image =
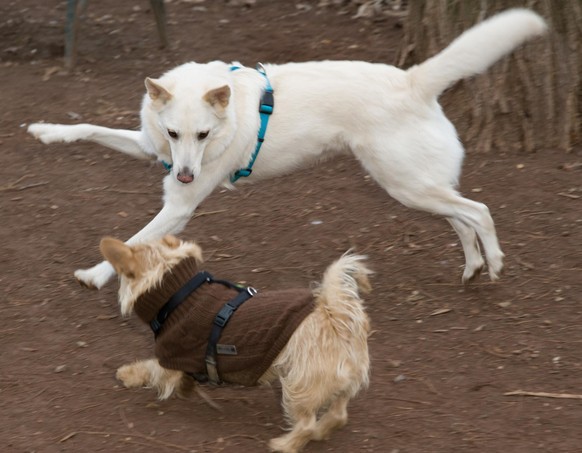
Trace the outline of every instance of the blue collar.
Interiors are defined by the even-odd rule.
[[[232,174],[230,180],[232,184],[242,177],[247,177],[251,175],[252,169],[260,150],[265,137],[270,116],[273,112],[274,108],[274,91],[266,74],[265,69],[261,63],[258,63],[256,69],[265,79],[266,83],[265,89],[261,98],[259,106],[260,120],[260,127],[258,133],[257,144],[246,168],[244,168],[237,170]],[[162,160],[163,167],[169,172],[172,168],[172,165]],[[231,66],[230,71],[235,71],[242,68],[239,66]]]

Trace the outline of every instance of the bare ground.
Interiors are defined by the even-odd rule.
[[[127,238],[143,226],[161,208],[162,167],[128,159],[92,144],[44,146],[25,134],[25,125],[33,121],[90,122],[115,127],[136,128],[144,76],[155,76],[183,61],[239,60],[246,64],[324,59],[359,59],[391,63],[401,32],[396,19],[352,19],[350,14],[298,9],[293,1],[259,1],[251,8],[227,6],[221,1],[191,2],[174,0],[167,5],[171,48],[160,50],[148,2],[90,1],[81,36],[78,65],[71,75],[62,70],[64,1],[6,1],[0,5],[0,98],[4,104],[0,119],[0,147],[4,164],[0,168],[0,291],[2,295],[0,337],[0,442],[6,452],[190,451],[195,452],[265,452],[267,439],[279,435],[283,426],[278,389],[218,388],[208,390],[223,411],[214,410],[200,400],[158,402],[151,390],[124,390],[114,379],[114,370],[123,363],[152,355],[152,339],[147,327],[134,318],[119,317],[114,283],[97,293],[82,289],[72,278],[73,270],[98,262],[98,241],[104,234]],[[582,400],[505,395],[516,390],[582,394],[581,253],[582,234],[580,149],[568,155],[549,149],[533,154],[497,150],[490,154],[473,154],[469,148],[461,188],[466,195],[490,206],[507,259],[505,276],[495,285],[484,279],[466,288],[459,284],[463,259],[458,239],[442,219],[403,208],[376,186],[353,160],[347,158],[232,192],[218,191],[206,200],[182,236],[199,242],[206,252],[210,269],[221,276],[246,281],[261,289],[304,286],[319,278],[327,265],[350,247],[369,255],[375,274],[367,306],[373,323],[371,387],[349,405],[350,422],[327,442],[309,444],[306,452],[464,452],[469,451],[538,452],[573,452],[582,449]],[[448,108],[454,111],[454,99],[446,98]]]

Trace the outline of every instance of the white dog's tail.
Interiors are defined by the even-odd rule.
[[[367,292],[371,289],[368,277],[372,272],[362,263],[365,257],[347,252],[341,258],[330,265],[325,272],[321,285],[315,290],[316,302],[316,310],[322,310],[328,318],[336,333],[345,340],[361,340],[366,341],[369,331],[369,325],[360,296],[360,292]]]
[[[486,20],[463,33],[446,48],[438,54],[417,66],[412,67],[408,71],[412,88],[427,100],[438,96],[447,88],[458,80],[482,73],[495,62],[529,39],[542,34],[546,31],[547,26],[542,17],[527,9],[511,9]]]

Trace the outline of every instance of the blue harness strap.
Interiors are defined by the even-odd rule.
[[[247,177],[251,175],[253,166],[255,162],[265,138],[267,128],[270,116],[273,112],[274,108],[274,91],[267,76],[263,65],[259,63],[256,69],[265,79],[266,83],[265,89],[261,98],[259,106],[260,120],[260,127],[258,133],[257,143],[254,151],[246,168],[243,168],[235,171],[231,177],[231,183],[235,182],[242,177]],[[241,68],[237,66],[231,66],[231,72]]]

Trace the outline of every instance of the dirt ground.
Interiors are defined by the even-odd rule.
[[[79,42],[79,62],[71,75],[62,69],[64,1],[4,0],[0,5],[0,147],[3,164],[0,168],[0,314],[0,449],[7,452],[185,451],[202,453],[267,451],[266,442],[283,431],[278,388],[212,388],[208,393],[223,410],[217,411],[198,399],[158,402],[150,389],[122,389],[113,377],[117,366],[152,354],[153,335],[136,318],[122,319],[117,308],[115,282],[98,292],[81,288],[72,277],[73,270],[99,262],[98,241],[104,234],[126,239],[146,224],[160,208],[163,167],[130,159],[93,144],[43,146],[24,133],[26,124],[40,120],[69,123],[88,122],[123,128],[137,128],[144,76],[156,76],[184,61],[239,60],[245,64],[323,59],[360,59],[391,63],[401,32],[397,19],[353,19],[351,15],[308,8],[318,2],[259,0],[254,7],[226,6],[224,1],[168,1],[169,48],[160,50],[149,2],[90,1]],[[489,205],[506,257],[506,273],[495,285],[484,278],[468,287],[460,285],[463,257],[457,237],[443,219],[407,209],[388,197],[353,160],[347,158],[232,192],[219,190],[205,201],[181,237],[197,240],[205,250],[210,271],[225,278],[246,281],[261,289],[304,286],[320,278],[324,268],[350,246],[367,255],[375,274],[367,306],[373,325],[371,386],[349,405],[349,424],[325,442],[309,444],[305,452],[582,452],[582,400],[505,395],[517,391],[582,394],[582,220],[581,149],[567,154],[549,148],[532,155],[501,150],[483,156],[468,149],[461,187],[469,197]],[[454,111],[454,100],[445,95],[446,105]]]

